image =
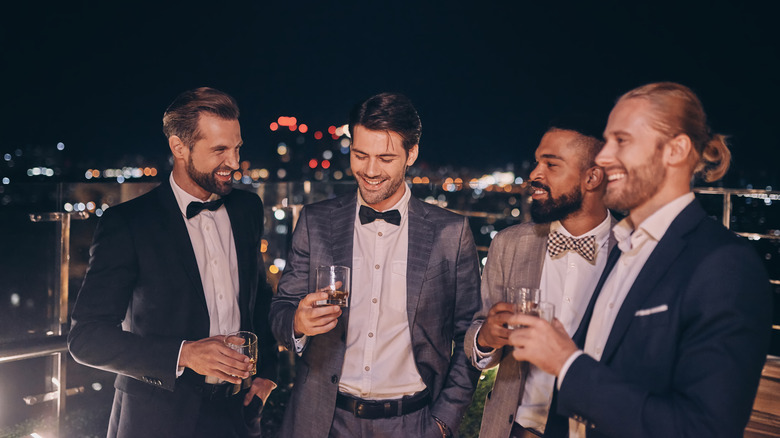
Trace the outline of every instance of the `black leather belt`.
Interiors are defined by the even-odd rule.
[[[350,395],[339,393],[336,400],[336,407],[350,412],[357,417],[367,419],[387,418],[400,416],[415,412],[430,404],[431,400],[430,390],[426,389],[425,390],[410,396],[406,396],[400,399],[386,400],[364,400]]]
[[[241,384],[234,384],[226,382],[218,384],[214,384],[202,383],[198,385],[202,390],[202,395],[204,399],[211,400],[217,400],[226,399],[235,396],[242,390],[251,386],[251,379],[247,378],[248,379],[243,379]]]

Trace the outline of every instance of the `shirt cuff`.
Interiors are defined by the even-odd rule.
[[[180,358],[183,346],[186,341],[181,342],[177,360],[176,378],[180,377],[183,373],[185,369],[184,367],[180,366],[179,365]]]
[[[488,352],[484,352],[480,350],[477,340],[480,331],[482,327],[481,323],[479,327],[476,331],[473,342],[473,351],[474,353],[472,359],[474,363],[478,368],[483,369],[488,366],[491,360],[495,355],[497,351],[496,349],[492,349]]]
[[[292,334],[292,339],[295,347],[295,351],[298,356],[301,355],[308,341],[308,335],[303,335],[299,338],[295,337],[295,332],[293,327]]]
[[[576,352],[572,353],[562,367],[557,379],[557,389],[560,390],[563,380],[569,368],[574,361],[580,356],[585,353],[581,350],[577,350]]]

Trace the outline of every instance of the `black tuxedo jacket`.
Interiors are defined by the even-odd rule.
[[[107,209],[95,231],[89,266],[73,312],[68,348],[78,362],[119,374],[115,383],[117,391],[109,436],[187,436],[187,426],[194,426],[202,398],[198,391],[204,377],[187,369],[181,377],[175,377],[181,341],[209,338],[209,317],[199,270],[184,220],[167,177],[162,184],[143,196]],[[236,247],[240,289],[241,329],[256,332],[259,340],[258,376],[275,381],[277,352],[267,319],[272,293],[266,282],[260,247],[263,227],[263,207],[259,196],[234,189],[225,199]]]
[[[558,417],[552,412],[544,436],[567,436],[567,416],[586,422],[589,437],[742,437],[749,418],[769,343],[772,309],[769,282],[761,261],[747,243],[708,217],[698,202],[694,201],[677,216],[648,259],[628,293],[617,315],[600,362],[585,354],[576,359],[568,369],[554,403]],[[600,281],[574,340],[582,347],[597,296],[620,251],[616,250]]]

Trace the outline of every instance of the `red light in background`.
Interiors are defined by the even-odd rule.
[[[278,126],[277,122],[272,122],[270,125],[270,130],[273,131],[277,131],[278,127],[279,129],[279,124]]]
[[[289,126],[290,131],[295,131],[297,129],[297,125],[294,124]]]
[[[278,124],[281,126],[292,126],[297,124],[297,119],[294,117],[290,117],[280,116],[278,119]]]
[[[330,161],[328,160],[323,160],[321,164],[323,169],[328,169],[330,166]]]
[[[338,140],[339,138],[339,136],[335,134],[332,134],[332,138],[335,140]]]
[[[322,139],[323,135],[324,134],[320,131],[316,131],[314,134],[314,138],[317,140],[318,140]]]
[[[328,129],[328,133],[334,135],[335,135],[336,129],[336,127],[334,126],[330,126]]]
[[[318,163],[319,162],[315,159],[311,159],[309,162],[309,167],[313,169],[317,167]]]
[[[308,130],[308,126],[305,124],[300,124],[299,127],[299,131],[302,133],[306,133]]]

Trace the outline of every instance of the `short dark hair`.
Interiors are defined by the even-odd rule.
[[[417,112],[410,99],[403,94],[387,92],[372,96],[353,107],[349,117],[349,129],[354,136],[355,127],[359,125],[373,131],[387,131],[394,132],[401,136],[404,149],[408,151],[419,142],[421,134],[421,122]]]
[[[603,147],[605,143],[602,139],[605,118],[600,117],[596,112],[588,112],[576,110],[560,113],[553,118],[548,125],[547,132],[555,130],[562,130],[571,131],[579,134],[577,139],[578,145],[582,152],[582,169],[585,170],[596,165],[595,158]]]
[[[174,135],[180,138],[184,144],[191,148],[200,137],[200,133],[198,129],[198,123],[201,113],[208,113],[225,120],[238,120],[240,113],[237,104],[233,97],[221,91],[207,87],[203,87],[186,91],[178,95],[165,111],[163,118],[163,133],[169,138]]]

